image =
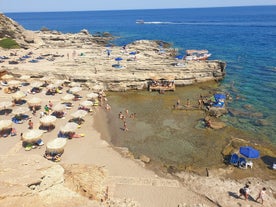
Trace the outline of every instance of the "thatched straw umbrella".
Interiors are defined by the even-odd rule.
[[[85,96],[89,99],[97,99],[98,98],[98,94],[96,93],[92,93],[94,92],[88,94]]]
[[[82,90],[82,88],[80,87],[72,87],[74,88],[70,88],[69,91],[70,93],[75,94],[76,94]]]
[[[64,148],[66,144],[67,140],[63,138],[56,138],[52,140],[47,143],[46,148],[46,153],[53,154],[62,154],[64,152]]]
[[[0,131],[11,128],[12,126],[12,121],[10,120],[0,120]]]
[[[44,83],[40,81],[36,81],[34,82],[33,82],[29,85],[32,87],[37,87],[37,88],[41,87]]]
[[[82,101],[80,104],[80,106],[86,107],[87,108],[93,106],[93,102],[91,101]]]
[[[13,105],[14,104],[10,101],[2,101],[4,102],[0,102],[0,110],[6,109],[12,107]]]
[[[46,115],[48,116],[45,116],[41,118],[40,119],[40,123],[44,126],[50,126],[54,124],[54,122],[58,119],[56,117],[51,115]]]
[[[28,107],[17,107],[19,108],[15,108],[12,112],[12,114],[17,115],[25,114],[25,113],[29,111]]]
[[[27,94],[22,91],[18,91],[16,92],[12,95],[13,100],[14,99],[15,100],[20,100],[28,95],[25,95]]]
[[[82,118],[86,116],[88,112],[83,110],[78,110],[71,114],[71,116],[73,116],[75,118]]]
[[[41,101],[41,99],[37,97],[32,97],[34,98],[29,99],[27,102],[30,107],[35,106],[41,106],[42,99]]]
[[[75,132],[78,128],[80,126],[76,123],[72,122],[68,122],[66,125],[60,128],[60,131],[63,133]]]
[[[22,137],[22,141],[28,143],[37,143],[41,138],[44,132],[43,130],[35,129],[31,129],[33,130],[29,130],[23,133]]]
[[[61,100],[66,101],[71,101],[76,97],[72,94],[67,94],[61,98]]]
[[[60,103],[56,105],[52,108],[53,111],[60,112],[64,111],[66,108],[66,106],[64,104]]]
[[[9,80],[14,78],[14,76],[9,74],[6,74],[2,76],[1,79],[4,80]]]
[[[8,80],[8,85],[11,86],[20,86],[21,84],[21,82],[17,80],[10,80],[9,82]]]

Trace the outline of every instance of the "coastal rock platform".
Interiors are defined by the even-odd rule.
[[[189,61],[179,60],[174,57],[178,54],[178,49],[173,47],[169,44],[159,40],[140,40],[127,44],[124,48],[112,45],[108,42],[115,38],[106,33],[94,35],[91,35],[87,30],[83,30],[75,34],[64,34],[60,32],[47,30],[39,31],[30,31],[26,30],[15,22],[1,15],[1,23],[4,28],[6,24],[13,25],[8,27],[11,31],[6,30],[6,34],[1,33],[1,37],[11,37],[20,42],[24,49],[1,50],[1,54],[10,58],[1,63],[1,69],[9,72],[15,75],[40,75],[58,79],[68,79],[78,81],[85,83],[90,87],[95,87],[111,91],[121,91],[143,89],[147,88],[151,80],[172,80],[176,86],[181,86],[214,80],[218,81],[224,78],[225,74],[226,63],[218,60],[202,61]],[[28,54],[28,59],[18,59]],[[31,35],[32,41],[29,40]],[[13,56],[9,55],[13,52]],[[23,45],[22,40],[25,40]]]

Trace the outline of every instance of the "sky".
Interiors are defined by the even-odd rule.
[[[0,0],[0,12],[6,13],[11,12],[31,12],[54,11],[84,11],[107,10],[118,10],[141,9],[150,9],[173,8],[190,8],[213,7],[243,6],[262,5],[276,5],[276,0]]]

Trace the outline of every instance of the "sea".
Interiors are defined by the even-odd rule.
[[[227,63],[225,79],[218,83],[204,83],[193,86],[177,87],[176,91],[162,94],[145,91],[133,91],[121,93],[108,93],[108,101],[112,108],[108,118],[110,132],[106,139],[116,147],[126,147],[137,157],[145,155],[151,158],[154,164],[160,168],[173,166],[178,169],[186,169],[190,167],[213,167],[221,165],[223,159],[221,153],[228,144],[235,138],[246,140],[245,145],[264,144],[276,148],[276,75],[276,6],[253,6],[245,7],[206,8],[141,10],[58,12],[5,13],[28,30],[39,30],[43,28],[60,31],[64,33],[76,33],[86,28],[91,34],[99,32],[109,32],[117,38],[111,43],[122,46],[137,40],[145,39],[154,40],[162,40],[170,43],[179,50],[179,54],[183,55],[187,49],[207,49],[212,55],[210,60],[221,60]],[[230,94],[231,99],[227,103],[227,107],[232,111],[220,118],[228,126],[220,130],[205,129],[203,120],[205,113],[201,111],[176,111],[171,109],[178,99],[185,103],[188,98],[195,106],[200,95],[213,95],[209,92],[217,91]],[[118,117],[119,112],[126,113],[126,109],[130,113],[135,113],[137,117],[127,119],[128,132],[122,130],[123,125]],[[136,20],[143,20],[145,24],[137,24]]]

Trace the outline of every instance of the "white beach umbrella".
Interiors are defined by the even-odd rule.
[[[4,80],[9,80],[14,78],[14,76],[9,74],[6,74],[2,76],[1,79]]]
[[[80,87],[80,83],[74,82],[72,82],[68,85],[71,87]]]
[[[34,97],[28,100],[27,99],[27,103],[30,105],[28,106],[40,106],[42,101],[41,99],[37,97]]]
[[[10,120],[0,120],[0,130],[8,129],[12,127],[12,121]]]
[[[70,88],[69,91],[74,94],[75,94],[81,91],[83,89],[80,87],[72,87],[74,88]]]
[[[29,130],[23,133],[22,138],[23,141],[29,143],[36,143],[39,139],[40,141],[40,139],[44,132],[43,130],[35,129],[31,129],[33,130]]]
[[[74,132],[78,129],[79,125],[77,123],[73,122],[68,122],[66,125],[60,128],[60,131],[64,133],[73,132]]]
[[[93,106],[93,102],[91,101],[82,101],[80,104],[80,106],[86,107],[90,107]]]
[[[2,101],[4,102],[0,102],[0,110],[5,109],[12,107],[13,103],[10,101]]]
[[[23,75],[18,79],[23,80],[29,80],[30,78],[31,77],[27,75]]]
[[[15,92],[12,96],[12,98],[16,100],[20,100],[28,95],[22,91],[19,91]]]
[[[45,83],[38,81],[34,81],[36,82],[33,82],[29,85],[32,87],[40,87]]]
[[[75,118],[82,118],[87,115],[88,112],[84,110],[78,110],[71,114],[71,116],[73,116]]]
[[[56,80],[52,82],[54,83],[54,84],[59,86],[63,84],[65,81],[66,80]]]
[[[98,98],[98,94],[93,92],[88,94],[85,96],[89,99],[94,99]]]
[[[27,113],[29,110],[29,108],[27,107],[20,107],[15,109],[11,112],[15,115],[18,115]]]
[[[64,148],[66,144],[67,140],[68,139],[62,138],[56,138],[52,140],[47,143],[46,148],[46,152],[49,153],[62,153],[64,152]]]
[[[11,86],[17,86],[21,85],[21,82],[17,80],[10,80],[9,82],[8,80],[8,85]]]
[[[66,101],[70,101],[74,99],[76,97],[72,94],[67,94],[61,98],[61,100]]]
[[[66,109],[66,106],[63,104],[60,103],[56,105],[51,109],[54,111],[60,112]]]
[[[58,119],[56,117],[51,115],[46,115],[48,116],[45,116],[41,118],[40,119],[40,123],[44,126],[49,126],[54,124],[54,122]]]
[[[55,79],[53,78],[55,77],[45,76],[41,78],[38,80],[45,82],[45,81],[50,82]]]
[[[57,88],[59,86],[54,84],[50,84],[45,88],[50,89]]]

